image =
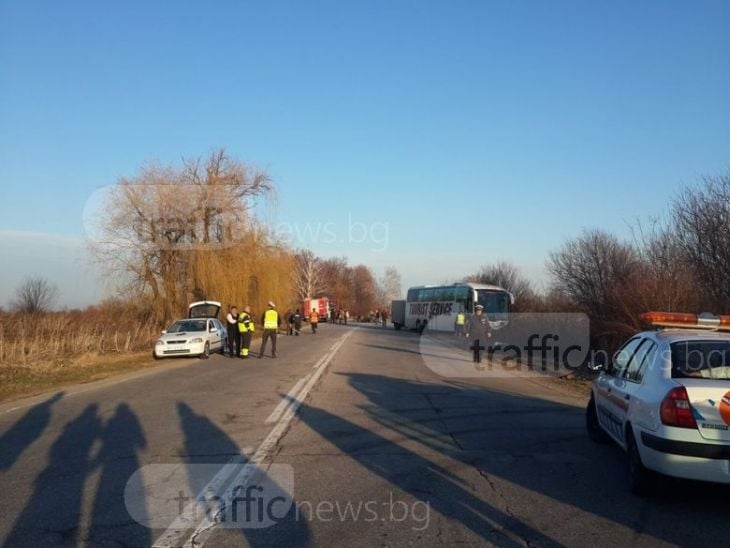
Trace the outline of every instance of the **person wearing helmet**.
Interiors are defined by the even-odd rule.
[[[474,308],[474,313],[469,317],[465,327],[465,337],[473,341],[472,346],[474,363],[478,365],[474,366],[479,370],[483,370],[485,366],[481,365],[482,359],[482,352],[485,348],[491,335],[491,327],[482,305],[477,304]]]

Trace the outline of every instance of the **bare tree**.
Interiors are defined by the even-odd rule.
[[[698,188],[686,189],[674,202],[672,208],[673,234],[674,239],[686,258],[688,264],[699,282],[700,288],[711,300],[715,308],[726,312],[730,310],[730,174],[724,176],[704,178],[703,185]]]
[[[383,277],[380,280],[378,286],[378,298],[382,307],[389,307],[392,301],[401,298],[401,277],[397,269],[393,266],[386,266]]]
[[[592,320],[605,321],[613,320],[635,326],[638,319],[631,314],[623,313],[626,291],[635,280],[640,269],[640,263],[636,252],[632,246],[621,242],[614,236],[601,231],[584,231],[581,236],[568,242],[559,250],[550,254],[547,267],[553,277],[554,288],[565,295],[591,316]]]
[[[351,308],[354,312],[356,316],[365,316],[377,306],[376,300],[377,284],[375,279],[370,269],[364,265],[358,265],[350,269],[350,284],[352,295],[352,304]]]
[[[350,283],[351,277],[351,269],[348,265],[347,259],[343,257],[336,257],[322,260],[321,265],[322,283],[324,290],[330,298],[334,299],[338,307],[347,308],[353,299],[352,294],[352,288]]]
[[[521,273],[518,267],[513,264],[503,261],[501,261],[493,265],[488,265],[484,266],[476,273],[467,277],[465,281],[495,285],[506,289],[512,293],[518,306],[525,301],[533,299],[535,293],[530,282]]]
[[[58,295],[57,287],[49,283],[45,278],[39,277],[29,277],[16,289],[16,296],[12,307],[21,312],[29,314],[34,314],[44,312],[50,309],[53,305]]]
[[[293,273],[294,283],[299,299],[300,300],[317,297],[324,291],[323,267],[322,260],[309,250],[301,250],[295,254],[294,261],[294,269]]]
[[[265,243],[250,211],[257,198],[266,196],[273,188],[267,174],[230,159],[222,149],[211,154],[208,158],[184,161],[182,168],[154,166],[144,167],[137,177],[120,180],[107,197],[106,209],[100,217],[99,240],[91,249],[111,276],[128,281],[126,290],[133,295],[148,295],[158,318],[168,318],[181,309],[189,298],[221,290],[232,298],[245,299],[249,280],[252,255],[257,258]],[[227,280],[235,275],[240,287],[231,288]],[[248,261],[246,265],[241,264],[243,257]]]

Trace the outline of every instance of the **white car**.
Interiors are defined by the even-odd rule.
[[[595,441],[613,440],[628,453],[629,488],[635,493],[642,494],[649,492],[657,473],[688,479],[730,484],[730,333],[719,331],[730,327],[730,316],[716,316],[670,313],[649,313],[642,316],[648,321],[663,329],[643,332],[629,339],[615,355],[613,361],[594,382],[586,414],[586,424],[589,436]]]
[[[221,307],[221,303],[214,301],[200,301],[190,304],[189,309],[189,318],[175,321],[168,327],[156,341],[153,356],[157,359],[164,357],[187,355],[200,357],[206,360],[212,352],[218,352],[223,353],[227,343],[227,333],[224,327],[217,317]]]

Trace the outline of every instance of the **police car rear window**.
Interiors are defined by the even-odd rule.
[[[723,380],[730,380],[730,341],[683,341],[671,344],[672,372],[672,378],[701,378]]]

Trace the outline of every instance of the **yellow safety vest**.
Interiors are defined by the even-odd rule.
[[[264,321],[264,329],[278,329],[278,311],[271,309],[265,312]]]
[[[239,332],[242,333],[250,332],[254,332],[255,328],[255,325],[251,318],[249,314],[243,311],[239,316],[238,321]]]
[[[464,325],[465,323],[465,317],[464,313],[458,313],[457,316],[456,321],[457,325]]]

